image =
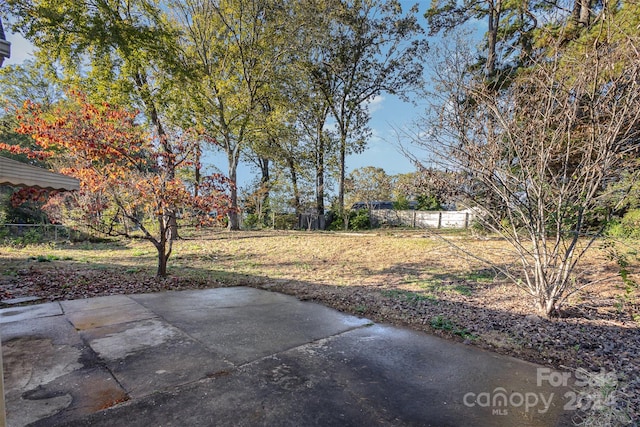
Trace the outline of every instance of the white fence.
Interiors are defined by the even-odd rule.
[[[474,219],[476,213],[469,211],[419,211],[409,210],[405,211],[385,210],[371,210],[371,216],[372,222],[376,225],[401,226],[407,226],[417,228],[468,228]]]

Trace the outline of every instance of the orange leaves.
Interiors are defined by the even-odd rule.
[[[4,143],[0,142],[0,151],[6,151],[12,154],[17,155],[21,154],[26,155],[30,158],[41,160],[51,157],[52,153],[44,151],[38,151],[16,145],[11,145]]]
[[[132,222],[142,229],[150,217],[162,224],[168,222],[168,217],[179,213],[181,219],[204,223],[216,218],[210,213],[225,214],[230,203],[226,194],[227,182],[220,177],[211,177],[200,184],[198,196],[194,196],[189,187],[179,178],[181,169],[193,167],[200,155],[198,142],[203,136],[177,130],[175,135],[165,135],[160,139],[151,139],[135,122],[137,114],[107,103],[91,104],[82,93],[72,92],[69,100],[46,112],[28,101],[20,112],[20,133],[30,135],[42,150],[54,158],[61,172],[78,178],[81,183],[81,191],[64,197],[65,203],[60,201],[49,204],[52,210],[74,209],[81,211],[83,217],[98,228],[111,230]],[[52,215],[58,219],[63,216],[58,212]],[[15,149],[9,146],[4,147],[0,145],[0,149]],[[72,199],[75,206],[66,205]],[[144,228],[147,238],[153,238]]]
[[[11,198],[11,202],[12,206],[16,207],[24,203],[29,201],[36,202],[40,203],[46,201],[48,197],[52,195],[57,194],[57,191],[43,189],[39,189],[30,187],[24,187],[26,188],[21,188],[12,194]]]
[[[19,115],[23,118],[17,132],[32,136],[36,143],[45,150],[62,151],[70,157],[91,162],[102,162],[106,163],[127,162],[127,158],[130,154],[139,152],[148,147],[140,128],[134,124],[136,114],[119,107],[110,106],[106,104],[101,109],[87,101],[84,95],[77,93],[71,93],[71,102],[59,105],[49,112],[45,113],[35,104],[26,102]]]

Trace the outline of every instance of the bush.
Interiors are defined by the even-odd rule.
[[[410,203],[408,199],[404,196],[400,195],[394,203],[393,201],[393,209],[396,210],[409,210],[410,208]]]
[[[275,214],[274,229],[287,230],[291,230],[296,228],[298,222],[296,214]]]
[[[635,239],[640,238],[640,209],[632,209],[627,212],[620,220],[612,222],[607,229],[607,234],[613,237],[620,238],[631,238]]]
[[[435,211],[442,210],[441,204],[437,197],[433,195],[420,195],[416,198],[417,204],[417,210],[426,211]]]
[[[336,211],[332,210],[327,213],[327,225],[328,223],[327,229],[331,231],[339,231],[344,230],[344,218]],[[349,214],[349,223],[351,222],[352,214],[352,210]]]
[[[259,216],[255,214],[247,214],[243,221],[243,228],[247,229],[251,229],[262,228],[263,226],[262,222],[260,220]]]
[[[365,209],[363,209],[356,211],[351,211],[350,213],[349,228],[353,230],[365,230],[371,228],[371,221],[369,211]]]
[[[352,210],[348,212],[349,218],[348,229],[357,231],[360,230],[366,230],[371,228],[371,222],[369,212],[367,209],[361,209],[357,210]],[[327,215],[328,230],[335,231],[339,231],[344,230],[344,218],[334,211],[329,211]]]
[[[17,246],[25,246],[33,244],[41,243],[43,237],[40,231],[36,229],[29,229],[21,235],[10,240],[10,244]]]

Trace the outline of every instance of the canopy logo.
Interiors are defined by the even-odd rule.
[[[555,398],[563,399],[563,409],[567,411],[600,411],[604,408],[614,408],[620,394],[618,390],[619,382],[615,372],[608,372],[603,369],[599,372],[591,372],[581,368],[577,369],[573,372],[556,371],[549,368],[538,368],[536,374],[536,387],[546,387],[545,392],[535,391],[509,391],[502,387],[498,387],[491,391],[477,393],[469,392],[463,396],[463,404],[468,407],[490,408],[493,415],[509,415],[509,408],[524,408],[525,412],[535,411],[541,414],[548,412]],[[563,393],[548,392],[549,387],[554,388],[561,387],[567,391]]]
[[[473,407],[492,408],[492,415],[508,415],[508,408],[518,408],[524,406],[525,412],[535,409],[537,412],[542,414],[547,412],[554,398],[554,393],[550,393],[547,397],[544,393],[528,392],[523,393],[517,392],[508,393],[506,389],[499,387],[490,392],[472,393],[473,392],[466,393],[463,398],[464,405],[468,407]]]

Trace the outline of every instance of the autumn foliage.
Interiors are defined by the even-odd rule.
[[[68,101],[44,112],[38,105],[27,102],[19,113],[19,133],[31,136],[39,148],[26,153],[30,156],[49,159],[59,172],[80,179],[80,192],[60,194],[52,198],[47,207],[51,218],[61,220],[66,216],[74,215],[93,228],[106,234],[132,236],[132,230],[138,230],[142,237],[152,242],[158,251],[158,276],[166,276],[166,262],[171,253],[171,222],[176,223],[179,215],[181,224],[206,225],[227,212],[228,201],[225,178],[216,175],[203,178],[197,185],[197,192],[180,178],[180,171],[193,165],[194,153],[197,147],[194,136],[184,133],[169,140],[160,141],[145,132],[136,122],[137,114],[119,107],[105,103],[98,105],[89,102],[82,93],[71,93]],[[5,145],[0,148],[7,150],[13,149]]]

